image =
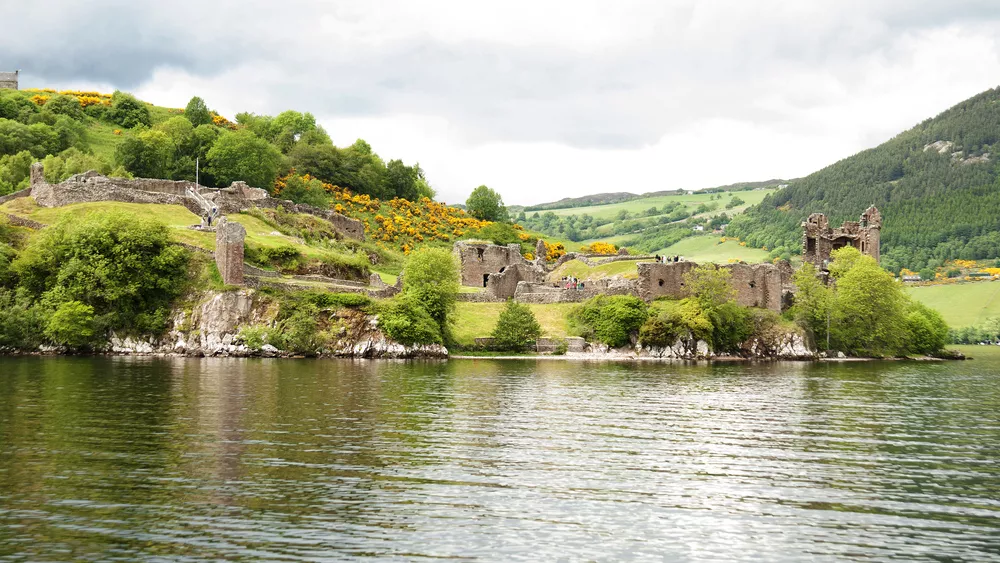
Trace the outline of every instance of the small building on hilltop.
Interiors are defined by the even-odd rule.
[[[16,90],[19,89],[19,71],[16,70],[12,72],[0,72],[0,89],[12,89]]]
[[[826,216],[821,213],[812,213],[803,224],[803,260],[822,268],[829,262],[832,251],[848,246],[856,247],[862,254],[870,256],[879,262],[880,257],[880,233],[882,225],[882,216],[876,207],[870,206],[860,217],[859,221],[845,221],[840,228],[831,228]]]

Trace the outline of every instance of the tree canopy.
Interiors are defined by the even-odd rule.
[[[470,195],[466,202],[466,209],[475,218],[486,221],[503,222],[509,221],[509,216],[500,194],[484,185],[479,185]]]

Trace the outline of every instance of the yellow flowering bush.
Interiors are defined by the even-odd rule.
[[[585,253],[598,254],[611,255],[617,253],[617,248],[614,244],[603,242],[595,242],[589,245],[581,247],[581,251]]]

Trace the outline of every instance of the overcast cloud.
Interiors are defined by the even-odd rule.
[[[382,157],[420,163],[443,200],[460,203],[480,183],[500,190],[508,204],[526,204],[597,192],[700,188],[732,182],[804,175],[888,138],[966,98],[996,85],[1000,76],[1000,3],[995,0],[856,0],[576,1],[435,2],[397,1],[322,2],[257,0],[155,2],[96,0],[84,3],[38,0],[0,5],[0,69],[22,68],[22,87],[124,89],[160,105],[181,107],[196,94],[226,116],[245,111],[273,114],[288,108],[313,112],[340,146],[364,137]]]

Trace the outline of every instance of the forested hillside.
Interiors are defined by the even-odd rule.
[[[897,273],[902,266],[916,270],[951,259],[978,259],[1000,257],[1000,176],[997,164],[997,145],[1000,140],[1000,92],[1000,88],[984,92],[901,134],[879,146],[859,153],[792,183],[734,219],[728,228],[727,234],[738,236],[754,247],[785,248],[796,253],[801,243],[800,224],[811,212],[824,212],[835,225],[847,219],[854,220],[872,203],[880,208],[885,220],[882,235],[882,265]]]

